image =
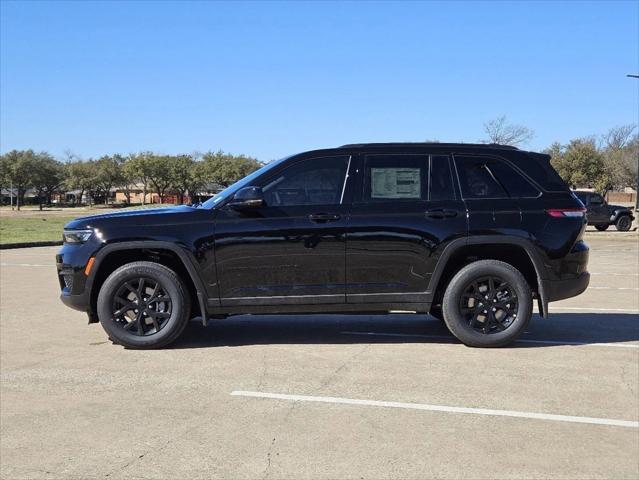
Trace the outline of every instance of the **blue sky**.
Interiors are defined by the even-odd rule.
[[[47,150],[60,158],[67,149],[85,158],[111,153],[147,150],[174,153],[221,149],[251,155],[265,161],[299,151],[363,141],[476,141],[483,138],[482,125],[488,120],[504,114],[513,122],[528,125],[537,133],[529,148],[540,150],[555,140],[565,142],[574,137],[601,133],[616,125],[638,122],[639,81],[625,77],[626,73],[639,73],[639,2],[548,2],[356,3],[76,2],[1,2],[0,150],[25,149]]]

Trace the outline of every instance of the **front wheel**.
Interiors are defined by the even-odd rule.
[[[114,342],[129,348],[142,349],[160,348],[174,341],[181,334],[189,320],[190,310],[190,296],[182,281],[177,274],[165,266],[152,262],[133,262],[119,267],[104,281],[99,293],[97,303],[98,317],[103,328]]]
[[[507,345],[515,341],[528,325],[532,315],[532,293],[529,285],[521,273],[511,265],[497,260],[481,260],[472,263],[461,269],[453,278],[446,289],[443,301],[443,314],[445,322],[451,332],[461,341],[468,346],[477,347],[498,347]]]
[[[631,226],[632,222],[631,218],[627,215],[623,215],[619,217],[615,223],[615,226],[618,231],[629,231]]]

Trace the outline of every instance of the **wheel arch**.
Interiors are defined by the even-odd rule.
[[[121,242],[105,246],[96,254],[91,274],[87,280],[87,289],[89,293],[89,303],[91,311],[96,312],[97,299],[101,286],[109,275],[122,265],[135,261],[146,260],[161,264],[170,268],[183,280],[192,298],[192,305],[198,305],[202,319],[206,322],[207,312],[205,304],[206,291],[193,261],[188,253],[171,242],[153,241],[132,241],[130,242]]]
[[[514,236],[494,235],[461,238],[453,241],[444,249],[432,275],[428,292],[432,305],[436,305],[442,299],[444,290],[456,272],[471,261],[487,259],[501,260],[512,265],[522,272],[532,289],[536,291],[540,313],[544,317],[548,316],[547,297],[544,286],[544,266],[542,258],[534,246],[529,240]]]

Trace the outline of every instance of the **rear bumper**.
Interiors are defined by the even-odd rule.
[[[548,302],[551,302],[573,297],[583,293],[587,288],[589,284],[590,276],[589,272],[584,272],[574,278],[562,280],[546,281],[544,286],[544,290]]]

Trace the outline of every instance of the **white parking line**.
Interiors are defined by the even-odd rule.
[[[639,349],[639,344],[617,343],[593,343],[573,341],[549,340],[518,339],[515,343],[541,344],[554,345],[562,345],[593,346],[606,347],[629,348]],[[367,332],[345,331],[339,333],[345,335],[377,336],[398,337],[408,337],[450,340],[456,341],[455,337],[443,335],[407,334],[378,332]]]
[[[629,273],[609,272],[590,272],[589,271],[590,275],[595,275],[620,276],[639,276],[639,273]]]
[[[639,314],[639,310],[635,309],[606,308],[584,307],[576,307],[556,306],[550,305],[549,308],[550,311],[556,310],[575,311],[582,311],[607,312],[628,313],[635,314]]]
[[[0,263],[0,266],[9,266],[30,267],[54,267],[57,265],[53,264],[34,264],[14,263],[6,263],[2,262],[4,263]]]
[[[639,428],[639,422],[635,421],[563,415],[503,410],[449,406],[414,403],[369,400],[319,396],[296,395],[246,391],[233,391],[230,395],[248,397],[307,402],[313,402],[339,404],[380,407],[408,409],[427,411],[482,415],[533,419],[540,420],[614,426],[632,428]]]
[[[594,290],[592,289],[599,290],[639,290],[639,288],[637,287],[618,287],[598,286],[590,286],[589,285],[588,290]]]

